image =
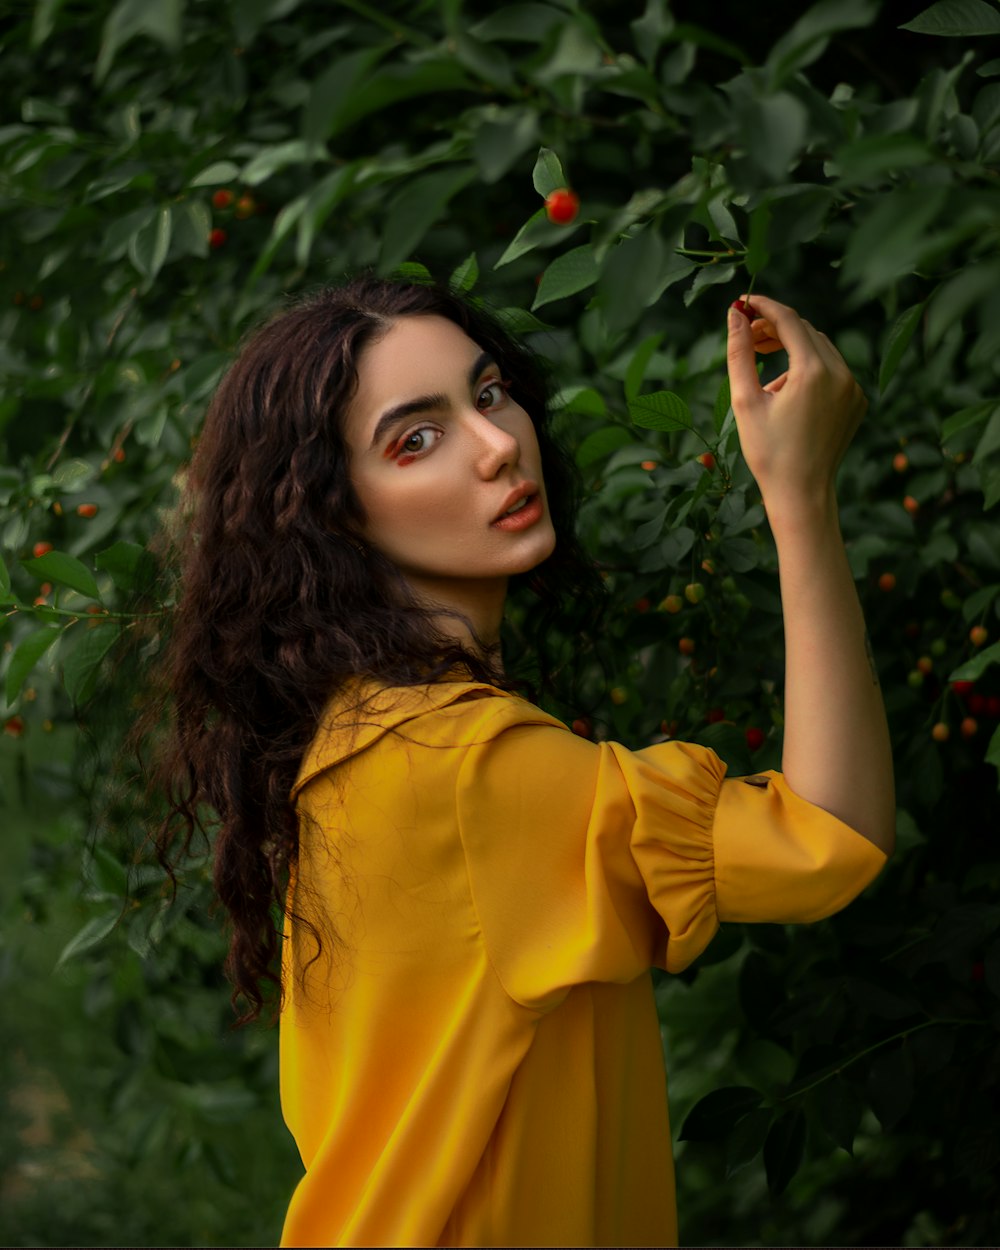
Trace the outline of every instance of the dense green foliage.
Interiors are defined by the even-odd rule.
[[[883,677],[897,761],[900,850],[876,884],[841,916],[807,930],[733,925],[683,977],[658,980],[676,1126],[682,1236],[687,1243],[990,1245],[999,1219],[1000,832],[996,767],[1000,762],[1000,404],[1000,66],[986,37],[1000,32],[996,0],[879,5],[873,0],[824,0],[790,21],[779,13],[688,3],[414,3],[122,0],[112,6],[40,0],[0,35],[12,114],[0,131],[0,362],[0,520],[4,720],[0,749],[5,865],[0,887],[5,1115],[0,1233],[5,1244],[252,1244],[275,1239],[297,1164],[278,1115],[274,1030],[231,1032],[203,863],[192,864],[171,907],[158,870],[134,858],[122,826],[143,817],[143,796],[111,793],[102,782],[132,696],[131,677],[114,667],[124,633],[155,649],[156,619],[137,620],[129,605],[212,388],[242,333],[284,296],[357,270],[423,266],[498,306],[550,361],[559,385],[558,423],[589,485],[581,531],[614,590],[613,673],[581,672],[577,729],[639,747],[668,733],[712,744],[736,773],[778,766],[781,755],[781,629],[773,547],[755,488],[741,464],[724,378],[725,306],[751,284],[795,306],[836,341],[869,395],[871,409],[841,474],[842,525]],[[547,221],[541,197],[566,184],[581,196],[580,214],[566,226]]]

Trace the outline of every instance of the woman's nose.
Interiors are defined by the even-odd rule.
[[[520,444],[515,435],[497,424],[484,414],[477,412],[473,428],[476,445],[477,466],[481,475],[488,480],[494,478],[505,469],[517,465],[520,455]]]

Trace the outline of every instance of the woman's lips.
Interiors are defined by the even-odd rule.
[[[491,523],[491,527],[510,532],[517,532],[528,528],[538,522],[543,514],[543,506],[540,494],[536,493],[528,497],[527,501],[521,508],[514,512],[501,517]]]

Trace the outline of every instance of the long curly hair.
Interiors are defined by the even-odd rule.
[[[215,892],[228,913],[231,939],[226,965],[241,1023],[259,1016],[269,982],[280,990],[279,953],[289,871],[296,859],[298,827],[289,791],[324,708],[351,678],[368,677],[396,686],[432,681],[461,665],[471,677],[508,689],[551,689],[556,678],[553,643],[571,643],[601,618],[602,580],[574,536],[578,487],[572,463],[549,434],[547,371],[536,356],[512,337],[486,308],[441,286],[364,276],[300,299],[249,335],[210,402],[173,525],[170,558],[180,585],[160,668],[168,722],[157,769],[168,812],[154,840],[162,862],[170,867],[188,854],[199,829],[213,839]],[[536,428],[556,542],[553,555],[519,580],[534,599],[521,628],[523,674],[504,674],[495,654],[476,652],[441,634],[407,589],[399,570],[364,540],[364,514],[351,483],[342,418],[356,388],[359,355],[399,317],[432,314],[447,318],[493,356]]]

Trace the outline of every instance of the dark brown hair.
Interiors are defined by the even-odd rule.
[[[168,703],[168,728],[158,768],[169,811],[156,839],[163,863],[175,863],[189,851],[196,831],[208,825],[214,841],[214,886],[232,925],[227,970],[246,1021],[259,1015],[267,982],[275,984],[287,877],[297,851],[297,820],[288,795],[326,703],[356,674],[401,686],[436,679],[460,665],[474,678],[510,689],[522,683],[503,673],[489,652],[478,654],[441,635],[408,592],[398,569],[364,541],[362,510],[351,485],[341,417],[356,387],[358,357],[397,317],[434,314],[450,319],[498,362],[515,398],[535,423],[557,543],[553,556],[521,579],[535,598],[527,667],[542,688],[553,679],[550,642],[567,637],[565,618],[572,609],[571,635],[599,614],[603,598],[600,577],[579,550],[575,535],[575,480],[571,464],[548,433],[546,374],[537,358],[505,332],[495,315],[438,285],[364,277],[301,299],[251,334],[213,396],[189,470],[171,544],[180,587],[160,672]]]

